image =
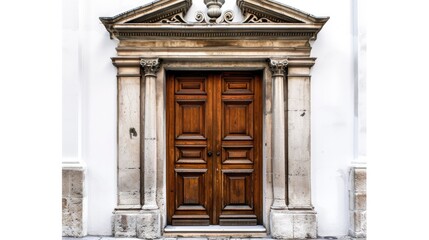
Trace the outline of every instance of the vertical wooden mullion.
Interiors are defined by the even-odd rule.
[[[214,146],[213,139],[214,139],[213,134],[213,106],[215,103],[213,100],[213,80],[210,74],[207,74],[207,106],[206,113],[207,117],[206,122],[207,148],[207,152],[212,151]],[[210,216],[210,224],[214,224],[215,218],[213,212],[217,207],[213,206],[214,196],[212,193],[212,189],[214,184],[213,173],[213,156],[211,157],[207,156],[207,161],[208,181],[206,187],[207,204],[208,212]]]

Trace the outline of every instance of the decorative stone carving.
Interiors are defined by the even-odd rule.
[[[234,18],[234,16],[233,11],[229,10],[225,11],[222,15],[221,6],[224,4],[225,0],[203,0],[206,5],[208,9],[207,11],[207,15],[206,15],[201,11],[197,11],[195,17],[196,21],[200,23],[231,23]]]
[[[184,21],[183,13],[178,13],[180,14],[177,14],[171,17],[165,18],[157,22],[158,23],[186,23],[185,19]]]
[[[204,2],[206,5],[208,9],[207,11],[207,15],[209,16],[211,21],[213,21],[219,17],[221,16],[221,8],[222,6],[225,2],[225,0],[204,0]]]
[[[273,23],[273,21],[267,18],[263,17],[259,17],[253,14],[247,13],[244,17],[243,23]]]
[[[273,74],[273,78],[275,76],[284,76],[285,72],[285,69],[288,64],[288,62],[286,59],[278,60],[274,59],[270,59],[270,67]]]
[[[145,76],[155,76],[159,69],[160,65],[160,60],[158,59],[141,59],[140,63],[144,70],[145,74]]]

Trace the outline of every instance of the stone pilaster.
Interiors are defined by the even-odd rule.
[[[273,171],[274,203],[281,201],[275,196],[283,191],[279,189],[287,189],[287,194],[283,192],[286,201],[287,207],[280,209],[276,208],[277,204],[273,204],[270,217],[270,228],[272,237],[283,239],[292,239],[317,238],[317,217],[311,202],[311,188],[310,129],[310,68],[314,63],[314,59],[310,58],[287,58],[287,74],[286,89],[284,88],[283,83],[280,79],[284,80],[284,72],[279,64],[275,65],[278,61],[272,60],[271,65],[273,73],[273,87],[274,91],[273,100]],[[287,104],[286,110],[282,102],[286,100]],[[278,185],[287,183],[287,188]],[[280,180],[276,178],[276,174],[280,174]],[[288,95],[285,99],[284,95],[284,91]],[[286,137],[283,135],[286,131]],[[287,182],[285,177],[287,173]],[[279,160],[283,157],[283,161]]]
[[[161,237],[161,216],[159,208],[156,201],[157,185],[157,130],[156,95],[156,74],[160,67],[160,59],[141,59],[140,64],[144,70],[145,88],[145,95],[144,102],[140,103],[144,106],[144,153],[143,192],[144,192],[143,201],[142,212],[137,218],[137,235],[139,238],[150,239]]]
[[[118,193],[117,204],[113,218],[113,235],[116,237],[137,237],[137,216],[139,216],[141,209],[141,152],[141,112],[145,110],[142,109],[140,104],[142,96],[141,91],[145,87],[141,83],[141,70],[140,59],[136,58],[118,57],[112,59],[114,64],[117,68],[118,90],[118,165]]]
[[[288,129],[287,133],[288,143],[288,208],[292,210],[312,210],[313,208],[311,201],[311,158],[310,154],[311,150],[311,142],[310,129],[311,125],[310,118],[310,69],[315,60],[309,59],[295,59],[290,61],[288,68],[287,93],[287,107]]]
[[[131,62],[127,59],[115,59],[114,64],[117,68],[118,72],[117,76],[118,80],[118,165],[118,197],[117,210],[141,209],[140,177],[141,173],[140,154],[140,145],[141,141],[140,130],[140,89],[141,69],[138,61]]]
[[[144,203],[142,209],[149,210],[159,209],[156,202],[156,196],[157,156],[156,148],[157,150],[156,127],[157,127],[156,120],[156,72],[158,71],[160,63],[158,59],[142,59],[141,64],[144,70],[145,82],[146,87],[144,100],[141,104],[145,106],[144,121],[144,193]]]
[[[286,209],[286,183],[285,174],[286,170],[285,135],[284,95],[285,69],[288,63],[286,59],[270,59],[270,67],[272,71],[273,85],[273,103],[272,124],[273,134],[272,151],[273,159],[272,157],[273,180],[273,194],[274,200],[271,208],[279,210],[282,209]]]
[[[285,107],[284,102],[284,92],[285,72],[288,61],[285,59],[270,59],[269,64],[272,72],[273,90],[272,127],[272,144],[273,198],[274,198],[270,213],[270,229],[272,237],[277,238],[286,238],[293,235],[293,219],[287,216],[286,197],[286,155],[285,148],[286,144],[285,139],[285,116],[284,111]]]
[[[349,198],[350,202],[349,206],[350,216],[350,222],[349,235],[353,237],[362,238],[366,238],[366,167],[352,167],[350,171],[350,181]]]

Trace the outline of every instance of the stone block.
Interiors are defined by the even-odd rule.
[[[136,192],[140,190],[140,169],[119,169],[118,176],[118,183],[119,181],[118,190],[120,192]]]
[[[70,182],[69,171],[63,170],[62,173],[62,196],[64,197],[68,197],[70,194]]]
[[[316,215],[314,214],[296,214],[298,215],[294,215],[293,228],[293,234],[295,239],[301,239],[316,238],[317,236],[317,226]]]
[[[353,237],[366,237],[366,168],[362,167],[352,168],[350,172],[350,192],[349,196],[350,200],[350,221],[349,234]]]
[[[353,190],[357,192],[360,191],[366,191],[366,168],[353,168]]]
[[[271,210],[270,217],[270,229],[271,235],[273,238],[280,239],[289,239],[293,238],[293,215],[289,214],[288,214],[286,210]]]
[[[366,210],[366,192],[358,192],[356,193],[350,193],[350,210]]]
[[[117,237],[135,237],[137,236],[136,227],[136,223],[137,215],[135,214],[115,214],[114,219],[114,236]]]
[[[73,197],[83,197],[84,195],[84,174],[83,170],[78,170],[74,171],[70,171],[70,195]]]
[[[139,190],[134,192],[119,192],[118,197],[118,205],[139,205],[141,204],[140,197],[141,197],[140,194]]]
[[[161,215],[159,210],[152,210],[148,211],[144,211],[140,214],[138,215],[137,220],[137,236],[138,238],[149,239],[155,239],[161,237]]]
[[[353,211],[351,214],[350,222],[351,226],[349,233],[351,236],[356,237],[366,237],[366,227],[367,229],[366,222],[366,211]]]
[[[74,169],[62,169],[62,188],[62,235],[69,237],[82,237],[87,234],[86,221],[86,215],[85,208],[86,200],[84,184],[85,180],[85,172],[84,168],[78,168]]]

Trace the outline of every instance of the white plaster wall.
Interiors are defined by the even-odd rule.
[[[63,108],[71,110],[63,112],[63,131],[65,131],[63,142],[64,155],[72,154],[79,144],[82,146],[82,159],[88,166],[88,235],[111,235],[111,218],[116,202],[116,103],[117,92],[115,67],[111,63],[110,57],[115,56],[116,40],[111,40],[107,32],[98,19],[101,16],[111,16],[150,2],[143,0],[63,0],[63,20],[70,25],[63,24]],[[346,235],[348,223],[347,172],[353,158],[353,135],[354,131],[353,112],[354,102],[352,0],[277,0],[289,5],[317,16],[330,16],[331,18],[319,34],[317,40],[313,45],[312,56],[319,58],[312,70],[312,191],[313,203],[318,214],[319,235]],[[202,0],[193,0],[194,5],[189,12],[191,13],[204,7]],[[227,0],[224,9],[236,9],[235,0]],[[75,123],[82,120],[82,128],[77,128]],[[193,14],[188,14],[187,19],[193,21]],[[83,102],[79,108],[79,98]],[[77,136],[82,135],[81,141]]]

